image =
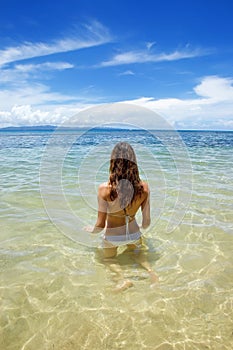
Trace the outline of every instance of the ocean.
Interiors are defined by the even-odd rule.
[[[213,131],[156,131],[113,129],[72,130],[29,130],[0,130],[1,193],[0,202],[1,243],[0,248],[1,309],[0,318],[0,349],[5,350],[53,349],[60,350],[113,350],[117,349],[138,350],[190,350],[200,349],[221,350],[233,348],[233,151],[233,132]],[[159,283],[152,286],[145,270],[124,251],[125,247],[119,247],[117,260],[126,277],[134,283],[132,287],[120,293],[114,293],[115,282],[113,273],[101,257],[101,233],[93,237],[83,230],[83,226],[95,224],[97,203],[96,195],[99,184],[108,180],[108,172],[111,149],[118,141],[126,141],[133,145],[137,157],[141,178],[149,183],[151,195],[151,227],[143,232],[147,259],[159,277]],[[139,212],[136,218],[140,224],[141,217]]]

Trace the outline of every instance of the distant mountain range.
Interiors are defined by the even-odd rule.
[[[85,131],[89,130],[98,131],[135,131],[166,131],[175,132],[173,131],[182,132],[233,132],[232,130],[180,130],[166,129],[168,130],[160,129],[155,130],[151,129],[139,129],[127,128],[119,126],[104,126],[95,127],[97,126],[90,127],[92,126],[86,127],[71,127],[73,126],[67,127],[51,125],[40,125],[38,126],[12,126],[8,127],[0,128],[0,132],[8,131],[13,132],[22,132],[45,131],[52,132],[56,130],[57,129],[60,131],[70,131],[74,130],[79,131]]]
[[[8,127],[0,128],[0,131],[21,131],[25,132],[30,131],[48,131],[52,132],[56,130],[57,128],[60,130],[86,130],[94,129],[95,130],[101,130],[110,131],[117,130],[121,131],[128,130],[133,130],[135,131],[137,129],[132,129],[130,128],[128,129],[120,127],[111,127],[107,126],[97,127],[71,127],[73,126],[68,127],[49,125],[41,125],[39,126],[12,126]]]
[[[39,126],[12,126],[8,127],[0,128],[0,131],[54,131],[57,127],[53,125],[43,125]]]

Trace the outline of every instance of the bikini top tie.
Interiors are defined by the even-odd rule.
[[[126,209],[124,208],[125,217],[126,233],[126,239],[129,240],[130,240],[129,225],[130,219],[135,217],[133,216],[131,216],[126,213]]]
[[[130,240],[129,225],[130,219],[132,219],[136,216],[135,215],[131,215],[133,216],[127,214],[126,211],[125,207],[124,210],[124,215],[119,215],[114,214],[110,213],[111,216],[123,217],[124,216],[125,218],[126,234],[126,239],[129,240]]]

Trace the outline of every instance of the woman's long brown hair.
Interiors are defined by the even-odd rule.
[[[111,153],[110,166],[109,170],[110,174],[109,179],[109,183],[111,187],[110,194],[110,198],[113,202],[118,196],[119,200],[121,209],[125,210],[127,206],[129,206],[138,195],[140,196],[143,192],[143,188],[139,174],[135,153],[131,145],[125,142],[118,142],[115,146]]]

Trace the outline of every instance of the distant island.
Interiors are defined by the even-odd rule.
[[[32,126],[12,126],[0,128],[0,132],[35,132],[40,131],[49,132],[53,132],[57,129],[59,131],[92,131],[90,130],[97,131],[125,131],[130,132],[141,131],[148,131],[152,132],[154,131],[179,132],[224,132],[224,133],[228,132],[232,133],[233,130],[208,130],[202,129],[204,130],[194,129],[156,129],[132,128],[128,128],[124,126],[117,125],[109,126],[79,126],[81,127],[76,126],[72,126],[40,125],[36,125]]]
[[[83,127],[71,126],[65,126],[45,125],[41,125],[37,126],[12,126],[1,128],[0,127],[0,131],[23,131],[21,132],[44,131],[52,132],[57,129],[60,131],[70,131],[74,130],[81,131],[93,130],[98,131],[104,130],[105,131],[123,131],[128,130],[126,131],[131,131],[142,130],[140,129],[135,128],[135,129],[131,128],[127,128],[118,126],[111,126],[113,127],[107,126],[92,126],[94,127],[88,126]]]
[[[38,126],[12,126],[1,128],[0,127],[0,131],[54,131],[57,127],[53,125],[42,125]]]

